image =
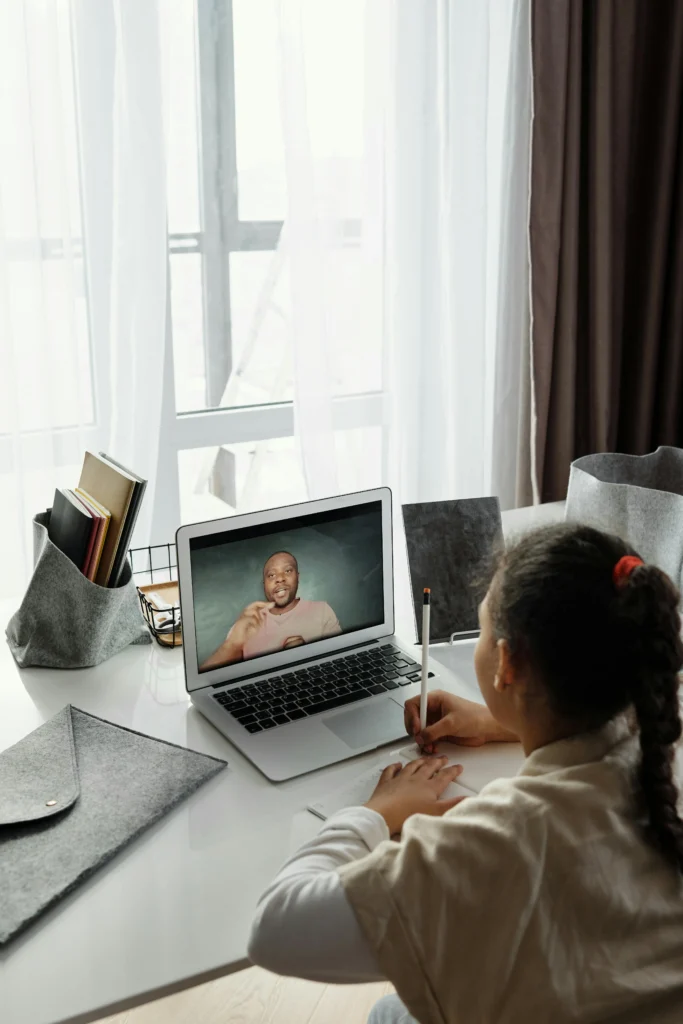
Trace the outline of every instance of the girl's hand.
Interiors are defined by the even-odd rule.
[[[428,693],[427,727],[420,731],[420,696],[407,700],[404,711],[405,724],[408,734],[413,735],[419,747],[427,754],[433,754],[437,741],[448,741],[465,746],[479,746],[491,741],[517,741],[517,737],[500,726],[493,717],[487,707],[445,691],[436,690]]]
[[[467,797],[462,796],[449,800],[438,799],[449,785],[459,776],[463,769],[461,765],[447,767],[447,757],[420,758],[406,765],[400,763],[391,765],[384,770],[372,796],[366,806],[380,813],[388,825],[391,836],[400,833],[406,820],[416,813],[440,816]]]

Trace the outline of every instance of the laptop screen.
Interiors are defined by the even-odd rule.
[[[198,673],[203,673],[225,665],[231,665],[378,625],[384,621],[382,505],[379,501],[305,515],[283,521],[189,539]]]

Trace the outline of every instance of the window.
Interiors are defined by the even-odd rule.
[[[156,524],[160,535],[171,529],[173,519],[185,521],[287,502],[294,493],[279,472],[268,472],[286,449],[294,459],[292,324],[287,260],[278,246],[288,203],[278,77],[278,24],[275,0],[173,0],[160,6],[168,56],[164,85],[168,139],[169,242],[175,408],[168,407],[169,429],[161,437],[175,439],[174,450],[165,452],[159,483],[169,497],[166,524]],[[310,92],[317,104],[309,113],[315,162],[346,185],[343,236],[331,257],[335,286],[330,321],[337,436],[379,427],[381,420],[380,338],[369,341],[357,325],[367,283],[360,257],[363,94],[364,0],[350,0],[343,4],[305,4],[305,38]],[[298,500],[306,495],[299,468]],[[333,38],[335,46],[318,45]]]
[[[165,144],[170,326],[163,369],[164,389],[153,541],[168,541],[180,522],[282,503],[307,496],[294,438],[295,362],[289,266],[280,238],[289,212],[280,90],[277,0],[159,0],[157,9]],[[115,175],[113,91],[115,60],[126,56],[116,48],[115,4],[93,5],[67,0],[30,0],[0,6],[0,121],[5,148],[0,166],[0,260],[0,482],[24,498],[0,519],[0,534],[28,539],[30,514],[45,506],[55,486],[72,486],[85,448],[98,446],[123,400],[113,394],[110,371],[112,212],[98,194],[99,179],[107,175],[109,197]],[[319,186],[337,189],[339,233],[328,254],[334,293],[325,297],[333,398],[333,431],[340,490],[359,485],[346,456],[379,467],[382,446],[381,341],[364,312],[369,286],[360,243],[363,221],[365,0],[305,0],[302,4],[311,148]],[[30,563],[28,541],[22,550],[9,543],[14,593]],[[145,47],[155,47],[157,27],[149,15]],[[381,472],[373,470],[363,481],[377,483]],[[116,380],[125,397],[125,370]],[[156,86],[156,69],[145,87]]]

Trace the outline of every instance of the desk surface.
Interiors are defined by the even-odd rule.
[[[181,652],[158,647],[129,648],[98,668],[80,671],[18,670],[5,643],[0,643],[0,750],[12,745],[68,703],[131,728],[229,760],[229,767],[0,953],[0,1014],[3,1024],[51,1024],[88,1021],[246,967],[246,942],[257,898],[287,857],[318,829],[320,822],[305,810],[306,804],[350,780],[374,762],[385,762],[388,752],[370,754],[283,784],[271,785],[189,703],[184,686]],[[403,541],[397,544],[396,582],[398,633],[414,637]],[[561,504],[503,514],[506,535],[562,517]],[[459,651],[442,647],[433,657],[452,669]],[[15,608],[15,603],[0,604],[3,626]],[[461,674],[462,692],[474,696]]]

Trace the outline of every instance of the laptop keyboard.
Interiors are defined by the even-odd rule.
[[[411,684],[420,679],[420,665],[394,646],[384,645],[310,667],[303,668],[241,687],[232,687],[214,695],[214,699],[252,734],[283,725]]]

